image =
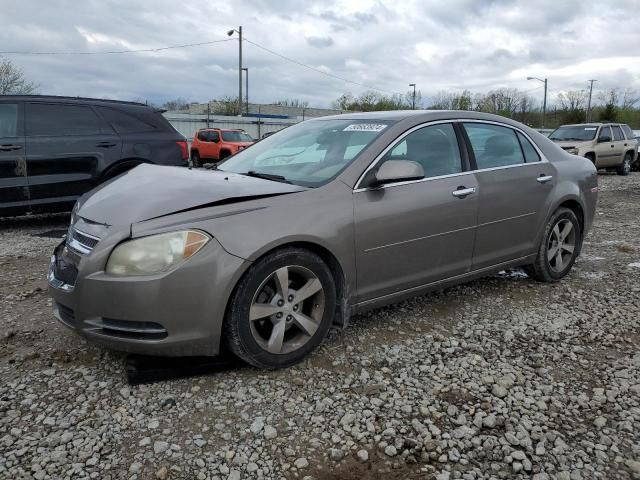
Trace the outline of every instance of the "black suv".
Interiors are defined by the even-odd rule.
[[[78,197],[103,182],[141,163],[187,166],[188,148],[185,138],[174,129],[158,110],[140,103],[93,99],[49,96],[0,96],[0,216],[15,215],[31,212],[70,210]]]

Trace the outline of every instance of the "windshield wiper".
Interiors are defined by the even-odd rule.
[[[292,183],[287,180],[284,176],[280,175],[254,171],[255,170],[251,170],[243,174],[252,177],[260,178],[268,180],[280,182],[285,183]]]

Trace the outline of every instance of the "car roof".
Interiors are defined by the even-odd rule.
[[[0,101],[4,100],[21,101],[37,100],[40,101],[59,101],[84,103],[89,102],[105,103],[149,107],[149,105],[138,102],[106,99],[83,97],[60,96],[48,95],[0,95]]]
[[[591,127],[608,126],[606,125],[614,126],[618,126],[627,125],[623,123],[613,122],[594,122],[592,123],[568,124],[561,125],[559,128],[562,127]]]
[[[463,110],[397,110],[393,111],[388,111],[366,112],[343,114],[315,118],[307,120],[311,122],[318,121],[334,120],[379,121],[395,121],[405,123],[422,123],[441,120],[445,121],[449,120],[453,121],[458,120],[482,120],[501,123],[519,128],[527,127],[521,123],[503,116],[482,112]]]

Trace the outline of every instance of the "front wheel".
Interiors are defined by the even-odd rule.
[[[545,227],[541,243],[538,249],[537,256],[533,264],[525,266],[525,272],[534,279],[543,282],[557,282],[569,273],[580,251],[582,239],[582,233],[580,224],[574,212],[567,208],[559,208],[552,216]]]
[[[257,367],[271,369],[291,366],[301,361],[321,343],[332,323],[336,307],[336,289],[331,271],[317,254],[298,248],[287,248],[268,255],[255,263],[240,281],[233,295],[225,316],[224,327],[224,339],[231,351],[248,363]]]
[[[197,152],[192,152],[191,157],[192,162],[192,166],[197,168],[201,166],[201,160],[198,152],[196,151]]]
[[[623,176],[628,176],[631,170],[632,155],[631,152],[627,152],[624,157],[623,163],[616,169],[617,174]]]

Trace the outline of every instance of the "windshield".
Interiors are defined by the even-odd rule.
[[[598,128],[595,126],[584,125],[586,126],[566,126],[560,127],[551,133],[548,137],[552,140],[563,141],[579,141],[594,140],[597,129]]]
[[[252,142],[254,141],[252,137],[246,133],[238,131],[222,131],[222,140],[229,142]]]
[[[363,150],[389,126],[389,121],[349,120],[334,119],[303,122],[285,129],[258,142],[249,149],[240,152],[219,164],[219,169],[226,172],[277,175],[283,177],[286,181],[303,186],[316,187],[326,183],[335,177],[351,163]]]

